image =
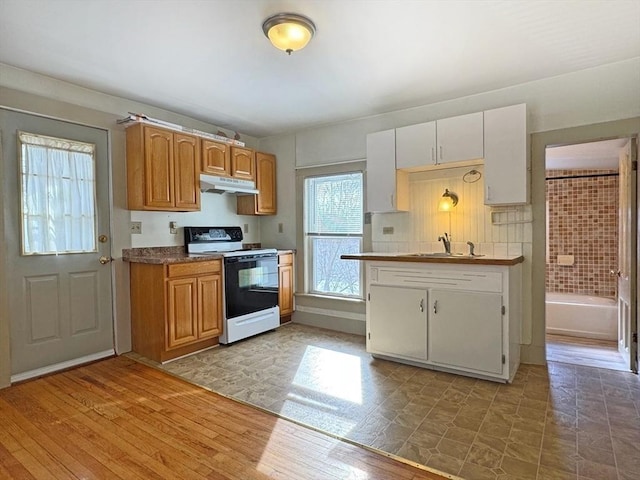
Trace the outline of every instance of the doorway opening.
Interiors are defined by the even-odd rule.
[[[546,248],[545,289],[546,337],[547,360],[580,365],[629,371],[629,353],[625,346],[628,333],[622,324],[623,310],[619,306],[619,278],[624,258],[624,244],[620,211],[629,202],[622,197],[629,194],[621,180],[621,156],[630,143],[629,138],[547,147],[545,152]]]

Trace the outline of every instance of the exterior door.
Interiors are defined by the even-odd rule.
[[[620,206],[618,273],[618,338],[619,350],[629,364],[632,371],[638,372],[637,354],[637,235],[637,140],[633,138],[621,151],[619,156]]]
[[[6,278],[11,337],[11,380],[15,381],[114,354],[112,299],[111,244],[110,240],[108,135],[107,131],[4,109],[0,109],[0,128],[3,164],[2,191],[5,213],[6,272],[1,272]],[[71,156],[72,148],[87,148],[91,153]],[[83,240],[82,247],[77,247],[78,237]],[[42,148],[38,141],[48,142]]]

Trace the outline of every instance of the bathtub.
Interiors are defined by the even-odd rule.
[[[545,309],[546,317],[546,333],[605,340],[617,340],[617,324],[618,320],[617,303],[615,299],[583,295],[562,293],[546,293]]]

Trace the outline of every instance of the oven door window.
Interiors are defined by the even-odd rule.
[[[233,257],[225,259],[225,285],[226,317],[231,318],[255,312],[276,306],[278,301],[278,281],[277,260],[275,256],[255,258]]]

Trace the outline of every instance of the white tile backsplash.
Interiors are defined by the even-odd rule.
[[[493,219],[497,224],[492,223],[492,207],[484,206],[483,193],[483,180],[469,185],[462,181],[462,176],[472,167],[457,167],[449,169],[410,174],[410,212],[404,213],[372,214],[372,247],[375,252],[436,252],[445,251],[442,242],[438,242],[437,238],[447,232],[452,240],[452,252],[468,252],[467,240],[476,244],[476,252],[485,255],[505,256],[510,255],[521,255],[523,251],[522,243],[532,241],[532,223],[523,223],[532,221],[532,209],[530,205],[522,206],[495,207]],[[437,204],[446,187],[459,195],[459,203],[451,213],[437,212]],[[383,234],[383,227],[393,227],[393,234]],[[482,170],[483,166],[477,166],[476,169]]]

